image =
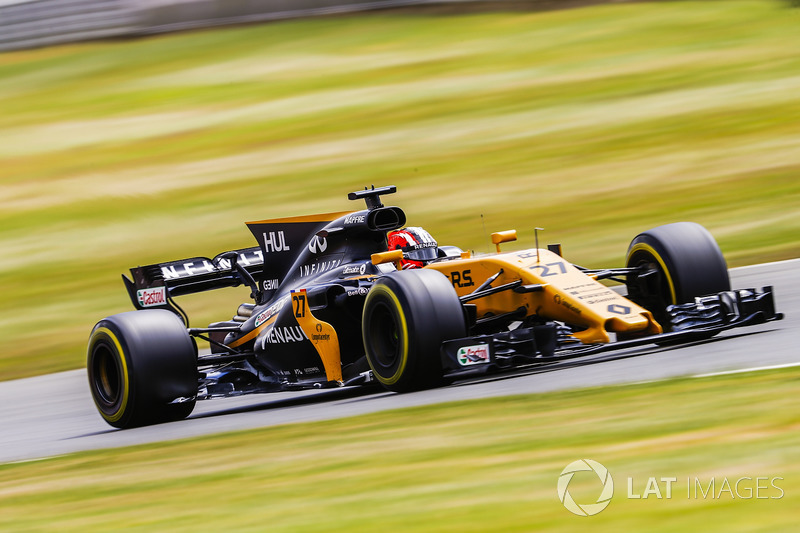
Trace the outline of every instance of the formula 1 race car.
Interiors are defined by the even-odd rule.
[[[587,269],[564,260],[559,245],[502,253],[499,245],[517,239],[515,230],[491,234],[498,253],[479,256],[426,239],[389,249],[387,235],[405,227],[407,217],[401,208],[382,205],[381,196],[397,191],[393,185],[350,193],[349,200],[365,200],[365,210],[251,222],[247,224],[260,246],[222,253],[212,258],[199,257],[133,268],[123,279],[136,311],[114,315],[97,322],[89,339],[87,361],[90,389],[99,412],[111,426],[123,428],[184,419],[200,399],[260,392],[359,385],[376,381],[391,391],[403,392],[439,386],[458,376],[559,361],[602,351],[652,343],[669,344],[707,338],[727,329],[783,318],[775,312],[772,288],[731,290],[726,263],[713,237],[702,226],[686,222],[664,225],[637,235],[630,244],[625,268]],[[241,304],[233,318],[196,328],[174,300],[181,295],[245,284],[253,301]],[[197,338],[209,343],[211,353],[199,355]],[[412,257],[423,268],[403,269],[399,266]],[[600,281],[611,280],[627,291],[615,290]]]

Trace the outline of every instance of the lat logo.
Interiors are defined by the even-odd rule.
[[[557,484],[557,491],[559,499],[566,509],[577,515],[586,517],[598,514],[608,506],[613,496],[614,488],[613,478],[605,466],[588,458],[571,462],[560,474]],[[577,503],[571,495],[568,489],[574,475],[580,472],[593,472],[598,477],[602,487],[601,492],[594,503]]]
[[[322,253],[326,252],[327,246],[327,241],[325,237],[313,236],[308,246],[309,251],[313,254]]]

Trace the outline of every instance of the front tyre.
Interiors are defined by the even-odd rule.
[[[629,276],[627,283],[628,293],[630,298],[654,313],[656,319],[664,325],[669,323],[666,307],[670,305],[693,302],[695,297],[708,295],[730,290],[730,282],[726,262],[718,245],[712,235],[701,225],[689,222],[680,222],[657,227],[640,234],[633,239],[627,253],[627,266],[643,268],[650,274],[646,276]]]
[[[441,342],[466,336],[466,321],[461,303],[455,291],[447,278],[437,271],[421,269],[395,272],[378,280],[371,289],[365,301],[362,324],[362,331],[367,359],[375,377],[385,388],[398,392],[426,389],[441,385],[443,374],[440,352]]]
[[[174,314],[165,310],[144,310],[118,314],[106,318],[97,323],[90,336],[87,352],[87,367],[90,389],[98,411],[107,423],[116,428],[127,428],[185,419],[194,408],[198,382],[196,346],[180,319]]]

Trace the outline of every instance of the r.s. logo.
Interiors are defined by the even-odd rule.
[[[451,271],[450,276],[453,286],[461,288],[470,287],[475,285],[473,280],[471,276],[471,270],[465,270],[461,272],[458,271],[452,272]]]

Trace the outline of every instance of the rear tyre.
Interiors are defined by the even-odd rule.
[[[197,355],[196,346],[182,322],[174,313],[164,310],[142,310],[113,315],[98,322],[91,333],[87,353],[87,366],[90,389],[97,408],[103,418],[113,427],[127,428],[184,419],[193,411],[198,388]]]
[[[652,312],[665,329],[669,329],[669,320],[666,308],[670,305],[692,302],[697,297],[730,290],[730,282],[726,262],[719,247],[711,234],[701,225],[689,222],[680,222],[657,227],[642,233],[635,237],[629,246],[626,263],[628,267],[649,267],[651,276],[629,276],[627,280],[628,293],[630,298]]]
[[[423,269],[395,272],[378,280],[367,296],[363,310],[362,330],[367,360],[376,379],[387,389],[398,392],[426,389],[441,385],[443,381],[443,370],[441,364],[440,348],[443,341],[466,336],[466,321],[461,303],[455,291],[447,278],[437,271]]]

